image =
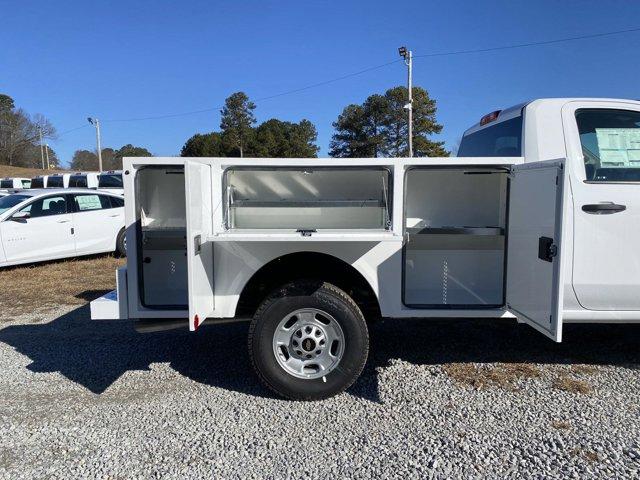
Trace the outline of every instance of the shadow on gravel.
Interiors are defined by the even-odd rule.
[[[57,372],[97,394],[102,393],[128,370],[147,370],[152,363],[167,363],[179,373],[197,382],[261,397],[273,397],[260,383],[251,370],[246,350],[247,323],[205,325],[195,334],[182,329],[156,333],[138,334],[128,321],[91,321],[88,304],[45,324],[13,325],[0,329],[0,341],[11,346],[31,360],[27,368],[34,372]],[[640,360],[640,325],[565,325],[563,344],[556,344],[530,328],[507,320],[381,320],[370,325],[371,341],[370,359],[361,378],[348,390],[352,394],[375,402],[379,401],[377,369],[388,365],[393,358],[419,365],[443,364],[457,362],[493,363],[587,364],[610,365],[637,368]]]

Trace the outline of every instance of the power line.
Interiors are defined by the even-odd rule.
[[[450,56],[478,53],[548,45],[624,34],[636,32],[640,31],[640,27],[629,29],[597,33],[592,34],[541,41],[484,48],[430,53],[418,55],[414,55],[414,58],[424,58]],[[389,66],[403,60],[395,60],[386,63],[366,68],[359,71],[337,77],[324,81],[311,84],[272,95],[259,98],[254,101],[258,102],[293,94],[330,84]],[[212,108],[162,115],[104,120],[103,123],[129,122],[164,119],[180,117],[216,111],[224,108],[220,106]],[[63,132],[59,136],[84,127],[82,126]]]
[[[640,31],[640,28],[629,29],[616,31],[599,33],[551,40],[501,46],[486,48],[432,53],[419,55],[415,55],[414,58],[420,58],[446,56],[488,52],[511,49],[548,45],[566,42],[610,36]]]
[[[328,80],[316,83],[268,96],[255,99],[254,101],[258,102],[267,100],[288,95],[315,88],[340,81],[349,78],[353,77],[375,70],[400,62],[402,60],[396,60],[372,67]],[[200,110],[171,114],[155,116],[121,119],[104,120],[103,123],[126,122],[170,118],[190,115],[215,111],[224,108],[221,106],[219,107],[209,108]]]
[[[82,125],[77,127],[76,127],[62,132],[57,134],[57,137],[63,136],[74,131],[87,127],[87,125]]]

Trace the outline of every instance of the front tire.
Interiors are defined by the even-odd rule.
[[[369,341],[366,322],[358,306],[345,292],[331,284],[318,281],[297,281],[281,287],[266,298],[256,312],[249,328],[249,355],[255,371],[265,385],[280,396],[294,400],[321,400],[340,393],[353,384],[360,374],[367,360]]]

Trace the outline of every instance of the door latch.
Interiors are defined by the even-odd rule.
[[[201,235],[196,235],[194,238],[194,255],[199,255],[201,251]]]
[[[553,243],[553,239],[548,237],[540,237],[538,247],[538,258],[544,261],[552,262],[553,258],[558,255],[557,246]]]

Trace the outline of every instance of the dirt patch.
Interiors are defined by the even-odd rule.
[[[572,373],[580,375],[592,375],[598,372],[598,368],[596,366],[583,364],[575,364],[570,366],[570,369]]]
[[[532,364],[518,363],[500,363],[493,365],[478,365],[471,363],[452,363],[444,366],[445,371],[453,380],[459,384],[477,389],[482,389],[492,387],[496,387],[511,391],[518,391],[517,382],[522,379],[540,377],[540,372],[538,367]]]
[[[565,421],[561,421],[555,420],[556,421],[552,421],[551,425],[554,429],[561,430],[567,430],[571,429],[571,426],[569,422]]]
[[[567,392],[571,393],[582,394],[590,394],[593,390],[592,386],[585,381],[574,378],[567,375],[562,375],[554,380],[552,384],[554,388]]]
[[[576,457],[580,457],[592,463],[600,461],[600,458],[597,452],[590,450],[586,450],[576,447],[570,451],[572,456]]]
[[[97,256],[0,269],[0,292],[1,318],[6,320],[20,315],[37,314],[58,308],[62,305],[80,305],[92,300],[115,288],[115,270],[126,261],[109,255]]]

